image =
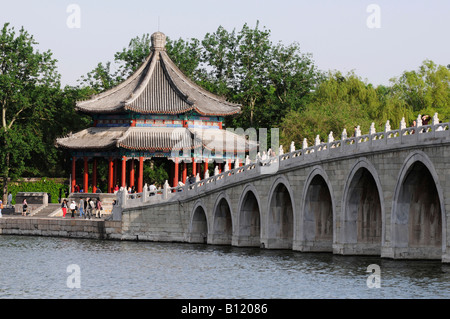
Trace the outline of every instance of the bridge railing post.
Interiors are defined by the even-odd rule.
[[[141,199],[143,203],[147,201],[149,198],[149,193],[147,184],[145,184],[143,188],[142,194],[142,198]]]
[[[168,195],[170,191],[170,187],[167,180],[166,179],[163,189],[163,199],[166,200],[168,199]]]

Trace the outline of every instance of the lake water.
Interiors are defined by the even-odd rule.
[[[322,254],[215,246],[183,244],[111,241],[15,236],[0,236],[0,298],[29,299],[81,298],[124,299],[142,298],[146,299],[165,298],[188,299],[220,298],[245,299],[349,298],[353,299],[366,298],[450,298],[450,266],[437,261],[397,261],[371,257],[338,256],[326,253]],[[373,274],[366,272],[369,265],[379,265],[379,288],[369,288],[367,278]]]

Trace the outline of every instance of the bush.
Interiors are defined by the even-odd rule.
[[[10,182],[8,186],[8,191],[12,193],[13,197],[13,204],[15,204],[15,198],[18,192],[39,192],[50,193],[51,200],[49,197],[49,203],[58,203],[59,195],[61,190],[61,195],[65,197],[64,192],[68,190],[68,186],[61,183],[56,182],[50,179],[43,178],[39,181],[29,182],[22,181],[24,180],[19,180],[14,182]]]

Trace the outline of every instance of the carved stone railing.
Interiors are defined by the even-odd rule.
[[[122,208],[130,208],[187,199],[194,196],[199,196],[206,191],[212,191],[237,182],[258,177],[273,172],[272,168],[276,165],[278,170],[285,168],[303,160],[308,160],[312,163],[318,160],[323,160],[322,154],[329,159],[333,159],[358,153],[380,150],[384,148],[398,148],[404,146],[422,145],[427,140],[440,143],[446,138],[450,144],[450,123],[440,123],[435,113],[432,125],[422,125],[420,114],[415,127],[406,127],[403,119],[398,130],[392,130],[388,121],[383,132],[376,132],[372,123],[369,134],[361,135],[358,126],[353,137],[347,137],[347,133],[344,129],[340,140],[334,140],[332,131],[328,137],[328,142],[322,143],[317,136],[314,146],[308,146],[305,138],[302,149],[296,150],[294,143],[291,144],[289,153],[284,154],[281,147],[278,155],[258,157],[253,161],[246,160],[246,165],[219,173],[215,168],[215,175],[201,180],[198,175],[196,183],[175,187],[170,187],[167,181],[162,189],[150,192],[146,184],[142,193],[129,194],[122,188],[118,194],[121,198],[120,202]]]

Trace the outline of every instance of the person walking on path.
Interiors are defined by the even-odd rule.
[[[12,194],[10,191],[7,197],[7,206],[8,208],[12,208],[12,197],[13,199]]]
[[[22,216],[27,216],[27,211],[28,205],[26,199],[24,199],[22,205]]]
[[[95,210],[95,206],[96,208],[94,200],[92,198],[90,199],[89,200],[88,204],[90,212],[89,215],[89,219],[91,219],[91,215],[92,217]]]
[[[85,217],[84,208],[84,202],[82,197],[80,197],[78,206],[79,212],[79,216],[81,219],[84,215]]]
[[[0,200],[0,219],[2,216],[3,203],[2,200]]]
[[[75,218],[75,216],[76,204],[74,200],[73,200],[70,205],[71,214],[71,218]]]
[[[66,215],[68,206],[67,205],[67,201],[68,200],[64,199],[61,205],[61,206],[63,213],[63,217],[67,216]]]
[[[85,219],[91,219],[91,210],[90,205],[89,203],[90,199],[91,198],[87,197],[84,203],[84,208],[86,216]]]
[[[96,218],[101,218],[102,214],[101,215],[101,210],[103,210],[102,204],[101,203],[100,198],[97,198],[96,205]]]

